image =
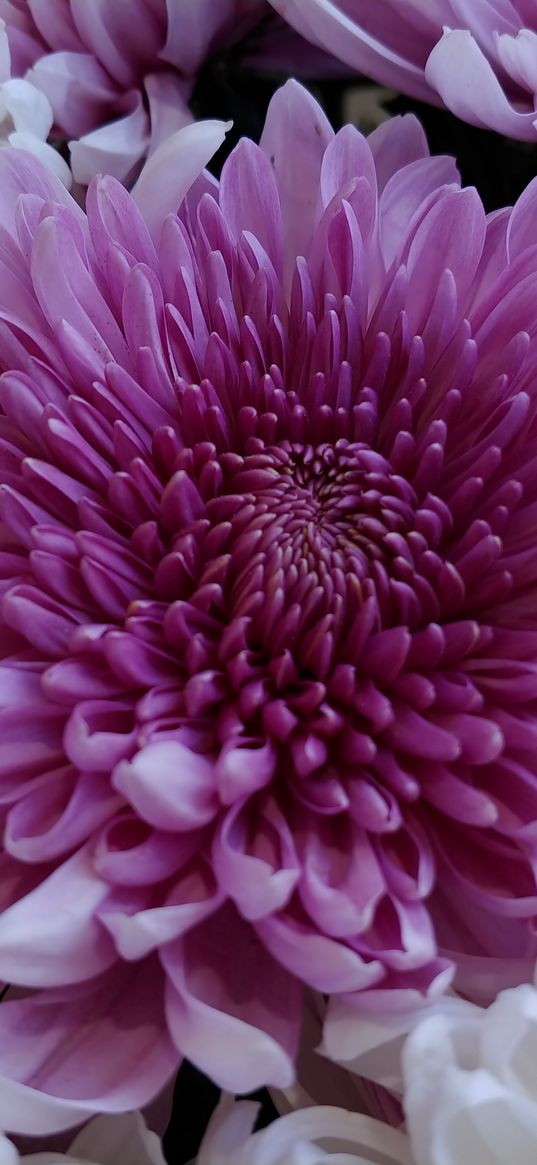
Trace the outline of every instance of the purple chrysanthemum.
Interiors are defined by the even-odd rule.
[[[300,33],[354,68],[388,85],[433,104],[440,101],[465,121],[492,129],[512,137],[534,141],[537,135],[537,6],[534,0],[269,0],[273,7]]]
[[[0,977],[35,992],[0,1007],[0,1125],[18,1129],[29,1120],[28,1083],[37,1088],[40,1123],[76,1122],[86,1110],[136,1105],[156,1090],[183,1053],[230,1090],[291,1080],[303,985],[379,1008],[422,997],[450,978],[449,950],[462,973],[486,957],[493,981],[524,978],[535,944],[527,921],[536,914],[537,728],[535,304],[535,185],[514,208],[486,218],[476,191],[460,189],[452,159],[428,157],[422,131],[412,117],[386,123],[367,141],[351,126],[334,136],[320,108],[297,84],[288,83],[271,105],[260,147],[244,139],[226,162],[219,185],[201,170],[223,133],[213,122],[183,129],[150,163],[131,197],[111,178],[90,185],[86,218],[62,187],[18,150],[0,154],[0,313],[2,478],[1,853]]]
[[[69,139],[74,180],[85,185],[97,173],[110,173],[124,182],[133,181],[147,152],[151,154],[171,133],[194,120],[189,103],[198,70],[212,53],[235,43],[256,23],[267,6],[264,0],[122,0],[56,0],[51,4],[38,0],[0,0],[0,16],[6,23],[14,76],[26,75],[49,98],[54,114],[56,136]]]

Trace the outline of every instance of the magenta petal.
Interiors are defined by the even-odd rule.
[[[157,828],[180,831],[195,829],[205,824],[213,818],[217,806],[214,767],[212,762],[175,741],[161,741],[149,744],[137,754],[131,762],[126,761],[119,764],[115,771],[113,781],[115,787],[120,790],[144,819]]]
[[[276,179],[270,160],[262,150],[247,139],[242,139],[224,165],[220,182],[219,201],[225,220],[233,236],[238,240],[243,231],[251,233],[266,252],[279,276],[283,258],[281,245],[282,233],[281,212]]]
[[[213,846],[213,863],[221,886],[234,900],[243,917],[251,919],[260,918],[278,909],[286,903],[291,895],[300,875],[300,866],[289,827],[275,804],[269,804],[257,824],[253,840],[248,846],[248,836],[254,811],[250,809],[248,800],[243,804],[239,799],[225,817],[215,835]]]
[[[213,913],[221,905],[223,897],[208,866],[200,860],[188,864],[174,880],[163,904],[154,907],[150,905],[132,913],[133,905],[133,892],[111,891],[99,912],[99,917],[113,938],[119,954],[127,960],[143,958],[153,950],[169,943]]]
[[[8,813],[5,826],[4,843],[7,850],[22,861],[46,861],[68,852],[84,841],[120,807],[121,799],[111,791],[108,780],[99,773],[86,773],[75,783],[73,771],[67,768],[62,771],[49,774],[33,790],[21,797]]]
[[[535,222],[535,211],[537,195],[537,180],[533,179],[526,188],[516,203],[510,216],[506,240],[508,257],[512,262],[518,255],[522,255],[528,248],[537,243],[537,234]]]
[[[162,1009],[162,972],[156,960],[147,960],[134,967],[118,966],[90,983],[3,1003],[0,1012],[0,1122],[10,1132],[50,1133],[78,1124],[95,1112],[121,1112],[142,1106],[159,1092],[177,1067],[179,1057],[168,1036]]]
[[[368,136],[368,143],[374,158],[379,194],[383,190],[390,178],[412,162],[428,157],[427,139],[420,123],[412,113],[404,115],[392,117],[382,123]]]
[[[417,215],[422,215],[426,199],[444,185],[450,185],[458,182],[459,177],[454,160],[450,158],[427,156],[408,163],[388,179],[380,200],[380,235],[382,251],[386,267],[389,268],[393,260],[400,255],[401,243],[406,231]]]
[[[260,147],[269,159],[276,179],[282,219],[285,283],[289,285],[296,256],[308,254],[317,214],[316,199],[311,198],[311,191],[317,187],[324,151],[333,137],[333,132],[320,107],[302,86],[291,80],[274,94],[267,111],[266,121],[260,141]]]
[[[256,921],[256,930],[264,944],[274,957],[293,974],[318,991],[329,993],[361,991],[382,980],[384,976],[384,969],[381,962],[373,958],[366,960],[350,947],[321,933],[311,924],[303,911],[293,905],[289,910]]]
[[[84,218],[83,213],[68,193],[62,182],[54,176],[51,170],[40,163],[35,156],[18,150],[3,150],[0,155],[0,219],[3,227],[15,236],[15,214],[19,196],[29,192],[42,198],[67,207],[76,218],[83,222]]]
[[[182,1053],[228,1091],[246,1092],[266,1084],[288,1088],[294,1077],[292,1060],[296,1050],[300,1013],[298,982],[281,969],[254,939],[232,908],[226,907],[216,916],[161,952],[161,958],[169,978],[166,1006],[169,1026],[176,1044]],[[235,963],[233,951],[241,949],[240,969]]]

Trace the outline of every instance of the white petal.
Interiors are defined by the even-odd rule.
[[[252,1137],[250,1143],[245,1146],[239,1161],[241,1165],[311,1165],[334,1162],[358,1165],[372,1161],[382,1165],[411,1165],[409,1142],[405,1134],[368,1116],[329,1106],[315,1106],[283,1116]],[[218,1165],[217,1157],[214,1162],[207,1162],[207,1165]],[[306,1156],[307,1149],[318,1150]],[[322,1142],[322,1153],[317,1146],[318,1142]]]
[[[139,1112],[117,1115],[105,1115],[94,1118],[77,1136],[70,1147],[70,1152],[75,1158],[101,1165],[166,1165],[160,1141],[156,1134],[148,1130],[142,1116]]]
[[[53,121],[53,111],[47,97],[29,82],[20,78],[14,78],[3,83],[1,87],[1,98],[7,113],[12,119],[15,130],[26,131],[45,141],[52,127]]]
[[[0,1165],[18,1165],[19,1159],[19,1155],[13,1143],[0,1133]]]
[[[8,38],[4,21],[0,19],[0,83],[4,83],[11,78],[11,57]]]

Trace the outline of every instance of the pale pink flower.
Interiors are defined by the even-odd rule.
[[[4,21],[0,19],[0,146],[9,145],[31,151],[60,178],[64,185],[70,187],[72,180],[70,169],[56,149],[46,142],[53,124],[53,114],[48,98],[28,80],[11,76],[11,65],[9,43]]]
[[[0,0],[0,14],[7,26],[14,76],[25,76],[48,98],[52,107],[56,135],[69,139],[72,172],[76,182],[86,185],[97,172],[110,173],[123,182],[131,182],[147,153],[151,154],[168,135],[194,120],[188,104],[198,69],[213,52],[238,40],[254,25],[267,6],[264,0],[67,0]]]
[[[422,100],[443,103],[463,120],[517,138],[534,140],[537,133],[537,7],[533,0],[270,0],[274,8],[301,34],[324,48],[349,65],[383,83]]]

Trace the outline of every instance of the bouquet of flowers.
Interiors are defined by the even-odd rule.
[[[537,422],[537,5],[536,0],[0,0],[0,660],[0,1129],[0,1165],[533,1165],[537,1159]]]

